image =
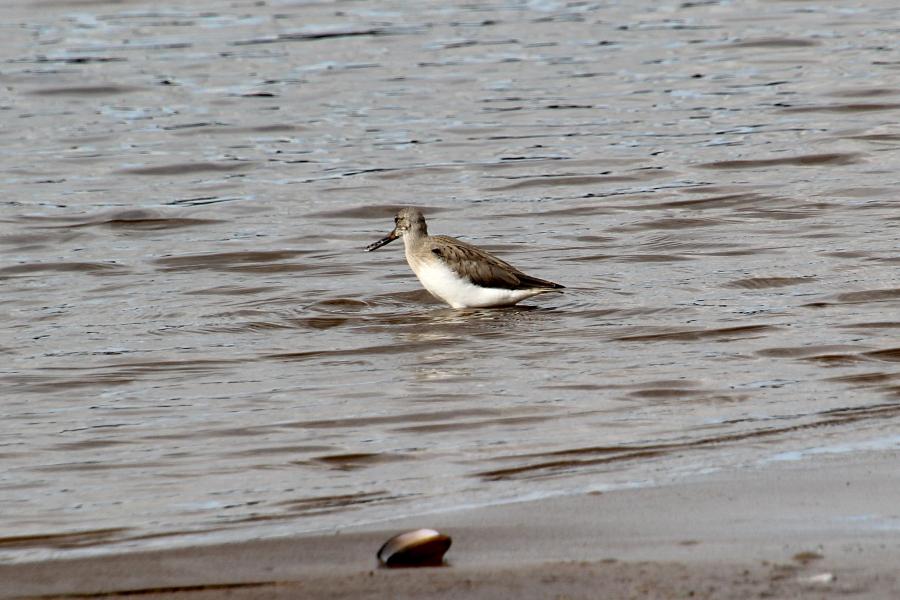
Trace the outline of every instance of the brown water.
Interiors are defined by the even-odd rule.
[[[17,0],[1,4],[0,118],[2,293],[0,440],[0,551],[5,560],[326,530],[403,514],[667,481],[710,470],[748,467],[820,453],[900,447],[900,187],[900,54],[900,10],[893,1],[603,2],[378,2],[131,2]],[[499,254],[526,271],[569,287],[514,309],[455,311],[429,298],[409,271],[398,244],[368,255],[360,249],[385,234],[396,205],[423,206],[433,232],[460,236]]]

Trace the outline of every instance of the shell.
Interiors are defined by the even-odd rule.
[[[397,535],[387,540],[377,553],[377,558],[382,565],[390,568],[399,567],[411,567],[438,566],[442,565],[444,555],[450,547],[452,542],[450,537],[435,530],[429,529],[418,529]]]

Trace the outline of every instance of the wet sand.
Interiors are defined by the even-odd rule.
[[[296,537],[90,558],[0,566],[4,597],[89,598],[136,596],[143,598],[555,598],[749,598],[896,597],[900,592],[900,576],[895,568],[900,560],[900,512],[895,501],[900,492],[896,453],[868,453],[775,463],[763,469],[722,472],[671,485],[549,499],[410,518],[324,536]],[[423,526],[438,527],[455,538],[445,568],[385,570],[376,567],[374,553],[383,540],[397,531]]]

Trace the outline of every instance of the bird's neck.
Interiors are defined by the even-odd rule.
[[[428,234],[415,230],[410,230],[403,236],[403,240],[405,248],[405,252],[408,263],[415,268],[415,264],[421,262],[421,250],[427,243]]]
[[[403,239],[406,248],[413,248],[425,243],[428,237],[427,231],[423,228],[414,228],[409,230],[404,234]]]

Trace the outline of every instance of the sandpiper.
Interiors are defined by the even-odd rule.
[[[395,227],[386,237],[366,247],[365,251],[373,251],[400,237],[404,240],[406,260],[424,287],[434,296],[446,302],[453,308],[477,308],[511,306],[528,297],[563,289],[562,285],[527,275],[504,261],[476,247],[449,236],[428,236],[425,218],[419,209],[408,207],[400,210],[395,218]]]

